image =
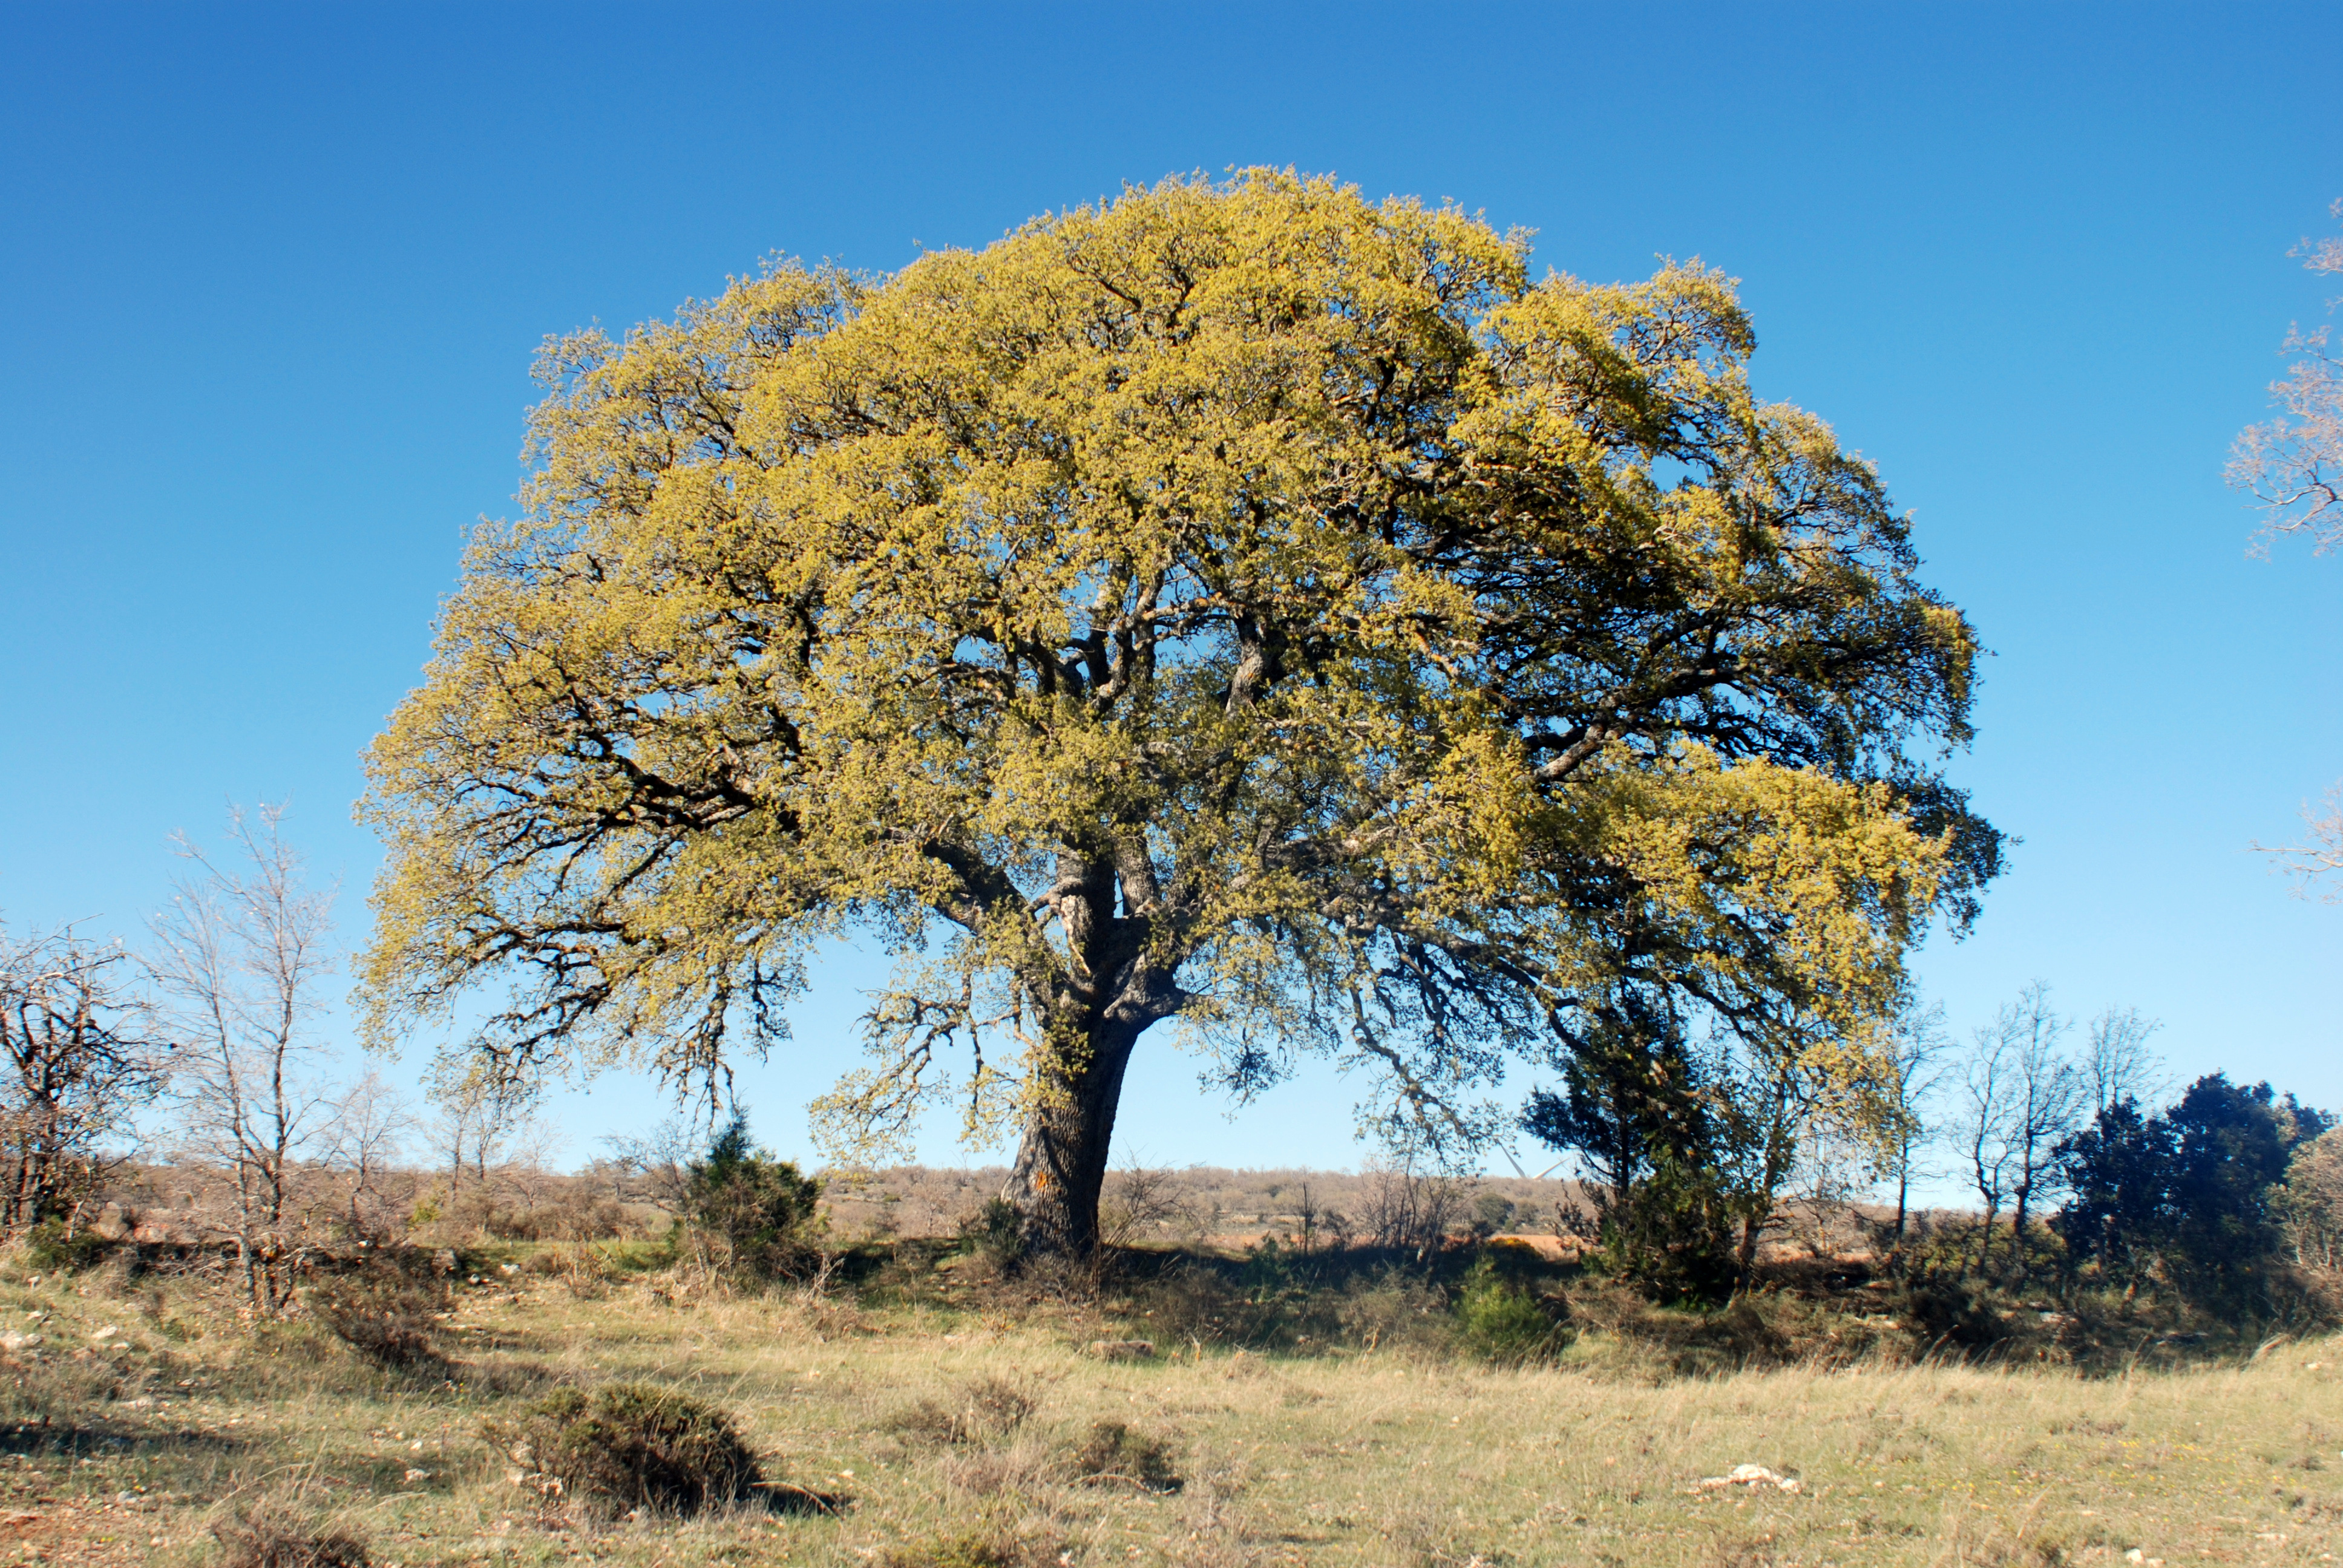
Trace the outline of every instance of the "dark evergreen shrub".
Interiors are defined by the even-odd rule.
[[[687,1167],[687,1225],[710,1265],[737,1277],[759,1282],[801,1276],[819,1264],[820,1181],[801,1175],[795,1165],[752,1148],[744,1114],[737,1111],[703,1159]]]
[[[763,1477],[759,1462],[722,1410],[677,1391],[647,1383],[605,1384],[588,1392],[565,1388],[535,1403],[518,1422],[490,1421],[482,1433],[519,1464],[559,1483],[559,1493],[588,1512],[614,1516],[636,1508],[680,1516],[752,1499]]]

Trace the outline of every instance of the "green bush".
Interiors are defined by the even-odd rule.
[[[2151,1118],[2127,1100],[2102,1110],[2093,1126],[2059,1145],[2074,1196],[2053,1221],[2066,1244],[2069,1275],[2087,1270],[2101,1282],[2129,1288],[2161,1279],[2198,1307],[2231,1320],[2268,1311],[2288,1253],[2284,1185],[2295,1151],[2312,1143],[2328,1129],[2328,1118],[2262,1083],[2243,1088],[2217,1072],[2197,1080],[2172,1108]]]
[[[1721,1302],[1730,1295],[1740,1271],[1733,1241],[1739,1210],[1724,1172],[1739,1141],[1739,1122],[1721,1111],[1680,1021],[1661,1000],[1629,989],[1601,1009],[1562,1060],[1562,1091],[1534,1091],[1523,1113],[1523,1129],[1557,1151],[1578,1157],[1593,1179],[1584,1185],[1606,1268],[1664,1302]]]
[[[802,1176],[794,1164],[751,1147],[744,1114],[736,1111],[704,1159],[688,1167],[687,1228],[707,1263],[736,1277],[760,1282],[803,1276],[818,1264],[821,1221],[817,1207],[822,1186],[818,1180]]]
[[[1516,1221],[1516,1204],[1499,1194],[1483,1192],[1473,1201],[1469,1229],[1476,1239],[1483,1240],[1508,1230]]]
[[[25,1233],[28,1261],[45,1271],[81,1271],[105,1261],[117,1244],[85,1229],[73,1230],[65,1220],[52,1218],[34,1226]]]
[[[1566,1342],[1562,1316],[1521,1282],[1506,1277],[1490,1260],[1483,1259],[1465,1277],[1454,1309],[1461,1342],[1468,1351],[1492,1362],[1516,1364],[1554,1355]]]
[[[648,1384],[628,1383],[601,1386],[589,1393],[564,1388],[532,1405],[518,1423],[490,1420],[481,1430],[490,1442],[507,1451],[515,1462],[559,1484],[560,1493],[590,1513],[613,1516],[636,1509],[683,1515],[753,1498],[764,1476],[758,1460],[723,1411],[679,1392]]]

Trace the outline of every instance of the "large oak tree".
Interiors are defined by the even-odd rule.
[[[1181,179],[1032,223],[984,250],[937,252],[883,279],[785,264],[616,340],[590,332],[548,344],[523,517],[478,534],[426,677],[372,749],[367,811],[389,840],[365,976],[376,1030],[392,1034],[481,989],[496,1000],[468,1045],[508,1073],[632,1058],[715,1091],[729,1051],[770,1045],[813,943],[858,931],[901,958],[867,1020],[872,1060],[817,1107],[841,1150],[900,1141],[927,1102],[957,1095],[976,1134],[1021,1133],[1010,1194],[1044,1247],[1089,1248],[1125,1067],[1147,1030],[1175,1020],[1243,1092],[1316,1049],[1363,1070],[1365,1121],[1436,1153],[1467,1149],[1501,1125],[1490,1092],[1511,1056],[1551,1057],[1625,990],[1658,997],[1825,1087],[1861,1084],[1875,1022],[1898,997],[1903,949],[1935,913],[1966,919],[2000,846],[1937,769],[1966,731],[1976,641],[1959,611],[1914,581],[1916,555],[1873,470],[1810,414],[1755,400],[1744,370],[1755,340],[1728,280],[1695,264],[1624,287],[1530,276],[1527,243],[1463,213],[1261,170],[1219,184]]]

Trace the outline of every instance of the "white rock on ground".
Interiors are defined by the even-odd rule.
[[[1797,1477],[1785,1475],[1766,1467],[1752,1463],[1736,1465],[1728,1474],[1703,1478],[1695,1483],[1694,1491],[1710,1491],[1739,1486],[1772,1486],[1785,1493],[1795,1493],[1802,1491],[1802,1483]]]

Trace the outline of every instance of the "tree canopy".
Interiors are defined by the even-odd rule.
[[[377,1031],[397,1031],[483,985],[498,998],[468,1044],[508,1072],[632,1059],[715,1091],[729,1050],[771,1045],[812,943],[860,930],[903,960],[867,1019],[872,1061],[820,1102],[836,1148],[865,1151],[904,1135],[924,1104],[953,1094],[980,1136],[1022,1129],[1011,1194],[1043,1242],[1088,1246],[1125,1062],[1148,1027],[1176,1018],[1238,1092],[1257,1091],[1312,1049],[1362,1069],[1364,1120],[1431,1152],[1466,1149],[1502,1125],[1489,1091],[1511,1059],[1551,1057],[1630,987],[1837,1084],[1860,1079],[1871,1027],[1899,994],[1902,950],[1933,915],[1970,916],[2001,841],[1940,775],[1945,749],[1966,740],[1976,642],[1961,612],[1916,581],[1916,554],[1875,473],[1814,416],[1751,393],[1752,329],[1727,277],[1693,263],[1624,286],[1530,275],[1528,241],[1461,212],[1258,169],[1221,183],[1182,178],[1031,222],[984,250],[935,252],[883,278],[783,262],[618,339],[590,331],[548,343],[521,517],[478,532],[425,676],[371,749],[366,812],[389,841],[364,980]]]

